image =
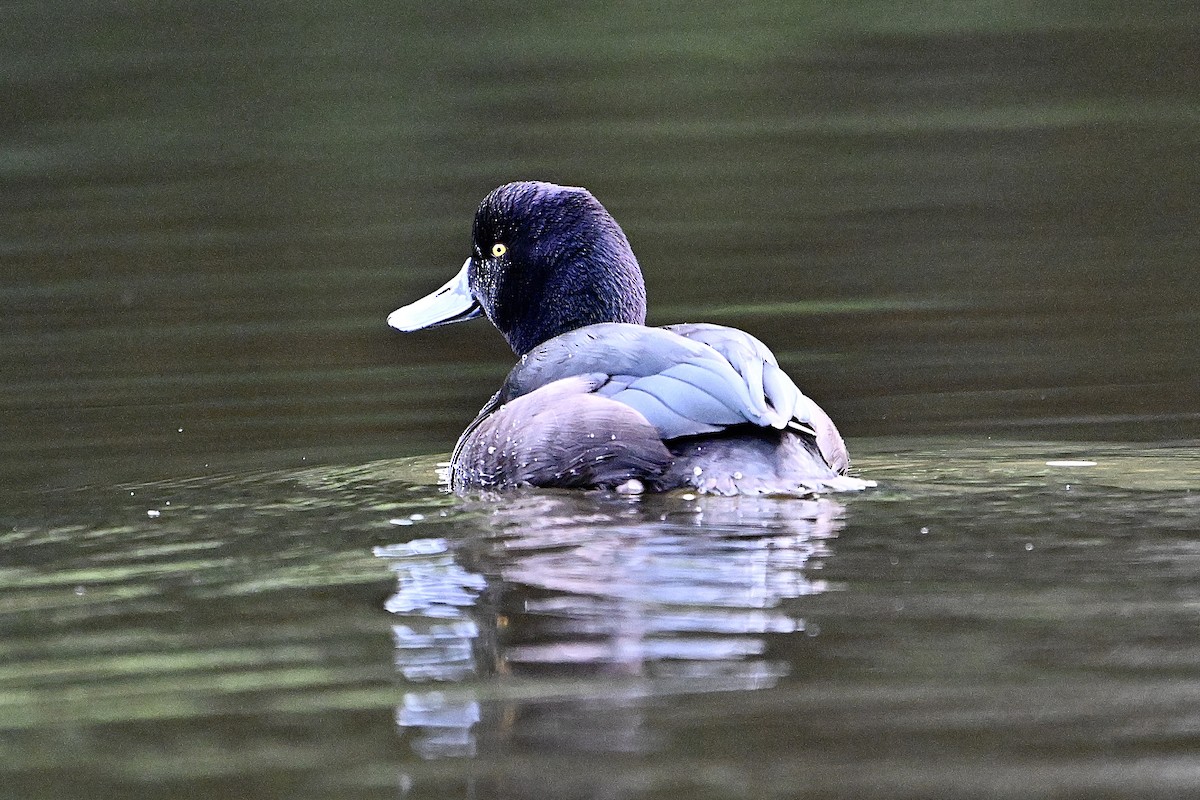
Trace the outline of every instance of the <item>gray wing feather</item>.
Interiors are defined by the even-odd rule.
[[[613,399],[639,407],[638,401],[631,399],[631,392],[652,396],[671,415],[664,417],[661,425],[658,417],[647,416],[649,421],[664,432],[664,439],[689,434],[675,418],[680,417],[689,421],[692,427],[701,426],[714,430],[747,421],[745,414],[736,408],[726,405],[704,387],[680,380],[667,373],[640,378],[632,382],[628,388],[612,395]],[[665,434],[668,429],[681,431],[669,436]]]
[[[523,356],[510,373],[500,393],[503,402],[565,377],[596,372],[618,375],[644,376],[663,372],[671,366],[695,358],[704,358],[711,348],[661,329],[623,323],[601,323],[566,333],[545,342]]]
[[[740,330],[707,323],[668,325],[666,329],[691,340],[704,343],[723,355],[743,379],[752,397],[761,397],[772,409],[765,416],[772,427],[793,427],[813,434],[827,463],[841,474],[848,468],[849,461],[844,442],[831,419],[815,402],[803,394],[788,375],[780,369],[773,353],[757,338]]]
[[[796,405],[795,398],[799,391],[783,371],[779,369],[775,356],[760,340],[741,330],[708,323],[689,323],[669,326],[665,328],[688,339],[706,344],[724,357],[738,374],[750,398],[749,405],[757,415],[758,424],[781,429],[786,427],[791,417],[789,412]]]
[[[691,340],[703,343],[722,353],[733,362],[745,358],[737,352],[753,353],[753,357],[775,366],[779,365],[773,353],[763,342],[752,335],[741,330],[711,323],[682,323],[673,325],[664,326],[663,330],[668,330]]]
[[[707,359],[703,362],[687,362],[671,366],[661,374],[685,385],[691,392],[699,394],[725,409],[725,413],[733,415],[723,424],[733,424],[742,420],[747,407],[751,405],[752,395],[741,381],[729,380],[729,371],[717,360]],[[714,409],[711,414],[716,415],[722,413]]]
[[[804,396],[789,376],[775,365],[763,364],[763,386],[764,394],[785,426],[791,419],[798,419],[803,422],[809,421],[807,414],[808,406],[812,401]]]
[[[664,439],[715,431],[729,425],[746,421],[744,416],[704,390],[669,374],[673,369],[664,373],[641,377],[624,375],[614,376],[605,384],[596,390],[596,394],[624,403],[638,410],[659,430]]]
[[[677,412],[665,401],[654,394],[639,388],[635,385],[613,396],[613,399],[636,410],[646,418],[664,440],[723,430],[724,425],[706,423]]]
[[[841,438],[826,414],[780,369],[773,354],[760,340],[740,330],[712,324],[685,324],[656,328],[620,323],[604,323],[581,328],[547,341],[522,357],[491,404],[495,407],[564,378],[602,373],[610,377],[592,391],[618,401],[640,412],[665,440],[715,432],[728,426],[746,423],[779,429],[792,428],[814,434],[828,464],[844,469],[846,458]]]

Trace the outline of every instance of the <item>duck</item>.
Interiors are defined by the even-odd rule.
[[[389,327],[408,333],[486,316],[519,358],[501,385],[460,436],[452,452],[447,477],[452,492],[498,491],[522,487],[605,489],[626,493],[659,492],[680,489],[715,495],[806,495],[864,489],[873,483],[848,474],[850,461],[845,442],[830,417],[791,380],[765,343],[740,329],[709,323],[685,323],[654,327],[646,326],[647,297],[642,272],[625,232],[589,190],[541,181],[517,181],[497,187],[482,200],[473,219],[470,254],[456,275],[435,291],[388,314]]]

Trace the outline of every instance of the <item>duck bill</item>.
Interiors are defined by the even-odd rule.
[[[449,281],[436,291],[419,300],[393,311],[387,318],[388,325],[398,330],[407,332],[454,323],[479,317],[484,312],[471,294],[468,279],[468,271],[472,259],[468,258],[459,272]]]

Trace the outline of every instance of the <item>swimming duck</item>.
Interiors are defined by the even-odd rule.
[[[433,293],[388,315],[389,326],[408,332],[486,316],[520,357],[501,387],[461,435],[450,458],[450,485],[456,491],[501,489],[518,486],[611,488],[631,492],[688,487],[707,494],[808,494],[815,491],[861,489],[870,483],[845,475],[850,461],[842,438],[828,415],[798,389],[763,342],[743,331],[710,323],[646,327],[646,292],[639,264],[621,227],[587,189],[524,180],[500,186],[485,197],[475,214],[470,255],[454,277]]]

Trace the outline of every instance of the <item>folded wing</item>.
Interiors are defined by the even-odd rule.
[[[585,327],[549,340],[526,354],[511,372],[491,406],[496,407],[564,378],[601,373],[608,376],[593,392],[600,396],[610,398],[636,410],[656,429],[663,440],[715,433],[735,425],[748,425],[792,431],[815,438],[826,462],[840,473],[848,465],[843,442],[829,417],[810,399],[804,396],[778,365],[771,351],[754,337],[736,329],[706,324],[680,325],[658,328],[619,323],[605,323]]]

